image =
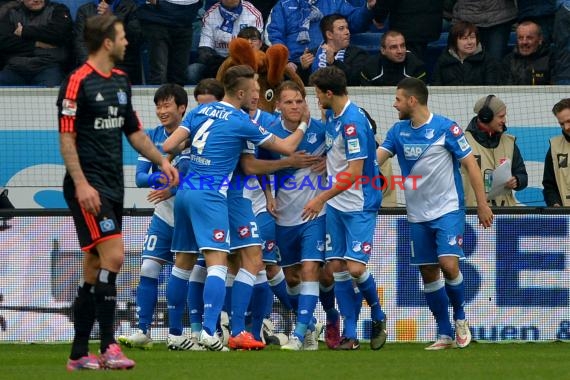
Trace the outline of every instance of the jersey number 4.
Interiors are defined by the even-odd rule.
[[[192,140],[192,146],[196,148],[198,154],[202,154],[204,148],[206,144],[207,139],[210,133],[208,130],[213,123],[215,119],[207,119],[200,127],[197,131]]]

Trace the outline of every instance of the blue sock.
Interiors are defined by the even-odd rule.
[[[226,291],[224,302],[223,311],[225,311],[229,316],[231,312],[232,298],[232,287],[236,277],[234,274],[228,273],[226,277],[225,283]]]
[[[137,288],[136,297],[136,302],[138,309],[138,319],[139,317],[138,327],[146,334],[152,323],[153,317],[158,295],[158,279],[141,276],[139,284]]]
[[[455,279],[451,280],[445,280],[445,289],[450,302],[453,308],[453,320],[465,320],[465,313],[464,309],[465,301],[465,290],[462,273],[460,271],[459,274]]]
[[[146,334],[152,325],[153,317],[158,297],[158,280],[162,268],[162,264],[156,261],[149,259],[144,259],[141,266],[140,275],[140,281],[137,287],[136,296],[137,313],[139,318],[138,327]]]
[[[169,333],[178,336],[182,335],[183,329],[182,319],[184,314],[188,290],[188,280],[190,276],[190,271],[179,268],[174,266],[168,281],[167,290],[168,317],[169,323]]]
[[[436,321],[438,330],[438,335],[445,335],[453,338],[454,335],[449,316],[449,302],[448,297],[445,291],[443,282],[439,281],[431,282],[433,283],[424,284],[424,294],[429,307]]]
[[[309,325],[313,318],[314,311],[318,300],[319,292],[319,283],[316,281],[312,282],[301,282],[301,290],[299,298],[299,302],[297,324],[294,333],[302,341]]]
[[[202,321],[204,310],[203,298],[204,290],[204,283],[206,278],[207,272],[205,267],[195,265],[191,273],[188,286],[188,308],[192,334],[198,334],[202,329]]]
[[[290,298],[287,292],[287,287],[284,274],[282,268],[272,279],[268,279],[268,282],[273,292],[283,306],[289,310],[293,310],[291,303]]]
[[[253,290],[253,286],[256,280],[256,276],[241,268],[236,276],[232,290],[231,321],[231,328],[232,336],[235,336],[245,330],[245,318]]]
[[[261,341],[261,331],[263,320],[265,317],[268,309],[267,305],[270,301],[268,295],[272,295],[269,285],[267,281],[266,271],[262,270],[257,274],[250,303],[251,308],[252,326],[251,331],[256,340]]]
[[[292,308],[291,310],[297,313],[299,302],[299,296],[301,288],[301,284],[299,284],[293,287],[287,287],[287,292],[290,303]]]
[[[357,322],[355,314],[355,294],[353,288],[353,282],[349,273],[345,271],[343,272],[337,272],[333,273],[335,281],[334,290],[341,316],[344,318],[344,329],[343,336],[349,338],[357,339]]]
[[[223,305],[225,294],[225,280],[227,271],[227,267],[222,265],[213,265],[207,268],[207,275],[204,286],[203,300],[204,302],[204,317],[203,328],[209,335],[213,335],[216,330],[216,325]]]
[[[371,319],[374,321],[381,321],[385,319],[385,315],[381,308],[378,296],[377,289],[374,278],[367,269],[360,277],[354,279],[362,295],[367,302],[371,309]]]
[[[339,314],[335,307],[334,284],[327,287],[320,285],[319,288],[319,299],[324,310],[326,314],[326,318],[328,323],[334,324],[338,320]]]
[[[360,313],[361,313],[362,305],[364,298],[363,294],[362,293],[359,289],[357,285],[356,287],[353,287],[353,288],[355,295],[355,317],[357,321],[358,321]]]

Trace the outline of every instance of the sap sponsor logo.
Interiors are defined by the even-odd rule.
[[[405,144],[404,147],[404,155],[407,160],[417,160],[423,153],[427,147],[429,145],[425,144]]]
[[[224,242],[225,238],[225,232],[224,230],[216,229],[213,233],[213,239],[217,242]]]

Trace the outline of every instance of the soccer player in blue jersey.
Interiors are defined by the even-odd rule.
[[[464,310],[465,294],[463,277],[459,267],[459,260],[465,258],[462,247],[465,221],[464,192],[459,166],[464,166],[468,173],[477,201],[477,212],[480,223],[486,228],[492,226],[493,214],[487,203],[479,168],[475,158],[462,130],[454,121],[430,112],[427,105],[428,89],[422,81],[414,78],[407,78],[398,83],[394,106],[398,111],[400,121],[389,130],[384,141],[377,151],[378,162],[382,165],[390,156],[397,155],[402,174],[406,179],[404,186],[411,237],[411,264],[419,267],[424,286],[424,295],[437,324],[437,340],[425,350],[437,350],[470,345],[471,335]],[[450,321],[448,306],[450,302],[452,306],[455,325],[455,333]],[[440,281],[442,271],[445,282]]]
[[[139,318],[138,330],[129,336],[119,336],[118,341],[126,346],[150,349],[153,343],[150,330],[158,297],[158,279],[163,266],[167,263],[173,263],[173,255],[171,248],[174,218],[173,213],[175,189],[154,182],[152,175],[160,169],[143,156],[139,156],[136,173],[136,183],[138,187],[153,187],[148,196],[149,201],[156,204],[155,210],[143,244],[142,263],[140,273],[140,279],[136,294],[137,313]],[[186,111],[188,100],[187,92],[180,86],[175,84],[164,84],[155,93],[154,99],[156,115],[162,124],[146,133],[154,144],[163,154],[162,145],[164,141],[179,125]],[[179,286],[177,278],[182,278],[185,286],[188,279],[184,280],[186,271],[178,266],[174,266],[169,281],[167,293],[169,308],[169,332],[167,343],[168,349],[177,350],[199,349],[201,347],[182,334],[182,316],[186,303],[186,291],[182,296],[182,305],[171,301]],[[178,256],[177,262],[181,260]]]
[[[360,292],[371,308],[372,330],[370,345],[375,350],[382,348],[386,340],[386,317],[379,302],[375,280],[366,266],[372,251],[372,241],[377,213],[381,203],[379,172],[375,154],[375,141],[371,125],[363,112],[348,97],[345,73],[336,67],[332,66],[320,69],[311,75],[310,80],[315,87],[316,95],[321,105],[326,111],[326,155],[328,177],[332,180],[331,187],[314,198],[306,204],[302,214],[304,220],[312,220],[318,217],[326,203],[326,221],[327,239],[330,243],[331,249],[326,251],[326,258],[333,272],[335,293],[341,315],[344,317],[344,332],[340,344],[335,348],[341,350],[354,350],[360,348],[356,330],[357,325],[356,304],[358,297],[353,288],[354,279]]]
[[[304,221],[301,217],[303,207],[307,201],[319,194],[326,185],[326,178],[314,172],[309,168],[288,168],[277,171],[274,178],[275,190],[275,207],[273,211],[276,217],[276,238],[281,256],[281,262],[288,284],[298,283],[297,277],[300,277],[299,296],[292,304],[297,316],[297,324],[289,342],[280,348],[286,350],[318,350],[318,342],[314,330],[309,329],[319,295],[319,284],[320,266],[324,262],[325,240],[325,220],[324,209],[316,220]],[[277,103],[281,113],[281,119],[269,127],[269,131],[284,138],[293,133],[302,121],[302,112],[306,104],[301,90],[296,83],[288,81],[281,84],[276,91]],[[325,131],[324,125],[318,120],[310,119],[311,128],[297,149],[317,157],[324,153]],[[279,155],[260,149],[260,158],[280,159]]]
[[[189,170],[178,190],[175,205],[175,223],[177,227],[174,232],[172,249],[176,252],[203,253],[206,259],[207,275],[204,287],[204,322],[200,337],[200,343],[209,349],[219,351],[225,349],[216,333],[216,325],[225,298],[226,256],[229,251],[229,234],[228,203],[226,193],[230,177],[238,162],[239,156],[247,141],[287,155],[293,153],[304,135],[307,126],[298,129],[296,133],[284,140],[277,137],[252,123],[248,115],[241,111],[242,107],[248,107],[255,92],[254,71],[249,66],[240,65],[230,68],[223,77],[225,93],[223,101],[199,106],[187,115],[181,125],[163,144],[164,151],[175,153],[189,137],[189,148],[182,154],[187,156],[189,161]]]

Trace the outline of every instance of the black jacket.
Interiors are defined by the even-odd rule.
[[[426,82],[427,76],[424,62],[419,59],[412,53],[408,51],[404,62],[400,63],[396,63],[389,60],[380,53],[374,56],[369,57],[360,74],[360,84],[363,86],[393,86],[397,85],[399,81],[407,77],[412,77],[420,79]]]
[[[477,117],[474,117],[469,124],[466,130],[470,132],[477,143],[485,148],[490,149],[496,148],[499,144],[502,134],[508,129],[505,127],[503,133],[498,133],[491,135],[479,129],[477,125]],[[511,172],[513,176],[517,178],[518,186],[513,190],[520,191],[524,189],[528,186],[528,176],[525,164],[519,149],[515,141],[511,167]]]
[[[132,0],[120,0],[113,12],[124,24],[128,45],[125,54],[124,61],[117,65],[119,68],[125,70],[133,83],[138,84],[140,79],[138,71],[140,67],[140,49],[141,29],[140,24],[136,16],[137,4]],[[83,5],[78,9],[73,31],[74,36],[73,45],[75,64],[80,65],[87,59],[88,53],[84,43],[84,31],[86,22],[88,18],[97,14],[97,5],[92,2]]]
[[[366,62],[369,56],[365,50],[353,45],[349,45],[346,50],[343,61],[336,60],[331,64],[341,69],[345,73],[347,80],[347,86],[356,86],[360,85],[360,73]],[[297,72],[305,84],[307,86],[309,77],[312,72],[312,67],[303,70],[299,64]],[[311,53],[316,54],[316,49]]]
[[[482,50],[466,58],[462,62],[454,51],[450,49],[443,52],[438,59],[433,72],[431,83],[433,85],[447,86],[472,85],[494,85],[498,84],[499,67],[494,59],[488,55]]]
[[[518,51],[518,47],[515,47],[513,51],[503,58],[501,80],[500,84],[509,85],[548,85],[552,82],[551,77],[554,60],[548,47],[541,45],[536,52],[528,56],[522,56]]]
[[[72,29],[72,21],[69,10],[65,5],[50,2],[46,0],[44,8],[38,12],[31,12],[22,3],[6,12],[0,22],[0,55],[5,57],[6,68],[16,69],[20,71],[37,72],[47,67],[57,64],[63,65],[67,63],[69,52],[69,45]],[[22,33],[20,37],[14,34],[19,22],[23,25]],[[54,46],[52,48],[36,47],[36,41]]]

